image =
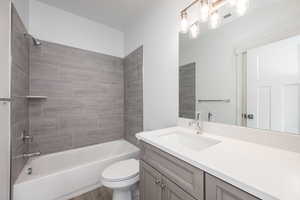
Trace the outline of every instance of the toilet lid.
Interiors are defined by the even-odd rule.
[[[131,160],[126,160],[115,163],[109,166],[103,171],[102,176],[105,180],[112,181],[118,181],[127,180],[136,176],[139,174],[139,161],[135,159],[129,159]]]

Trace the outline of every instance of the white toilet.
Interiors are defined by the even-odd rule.
[[[113,200],[131,200],[132,198],[132,188],[134,188],[136,184],[139,180],[139,161],[135,159],[128,159],[130,160],[126,160],[115,163],[109,166],[103,171],[102,176],[102,182],[104,186],[113,189]]]

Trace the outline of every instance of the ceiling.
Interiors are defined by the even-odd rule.
[[[72,13],[106,25],[124,32],[126,29],[126,27],[136,20],[146,9],[150,7],[154,0],[149,1],[145,0],[37,0],[39,1]],[[251,0],[255,7],[261,7],[279,1],[284,1],[282,0]],[[161,0],[155,0],[159,2]]]
[[[124,31],[126,27],[131,22],[140,15],[146,7],[145,2],[147,0],[37,0],[47,4],[64,10],[72,13],[109,26],[116,29],[121,30],[119,31]]]

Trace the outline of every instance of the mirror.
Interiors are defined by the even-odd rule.
[[[222,17],[219,26],[215,29],[209,29],[207,23],[200,23],[200,33],[197,38],[193,38],[188,34],[179,33],[179,44],[179,117],[194,119],[196,113],[201,113],[201,120],[248,127],[300,134],[300,4],[300,0],[251,0],[249,11],[243,16],[238,16],[228,6],[220,11]]]

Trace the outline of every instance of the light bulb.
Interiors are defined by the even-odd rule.
[[[237,0],[228,0],[230,5],[233,6],[235,6],[237,4]]]
[[[201,5],[201,19],[204,23],[205,22],[208,20],[209,14],[209,7],[208,3],[203,1],[203,3]]]
[[[246,12],[249,6],[249,0],[237,0],[236,8],[237,10],[238,15],[243,16]]]
[[[220,17],[218,13],[219,12],[215,12],[211,15],[210,20],[210,25],[212,29],[216,29],[218,27],[219,23]]]
[[[196,38],[197,38],[200,32],[199,24],[198,23],[194,23],[190,28],[190,34],[191,38],[195,39]]]
[[[180,23],[181,29],[181,33],[187,33],[188,32],[188,28],[189,24],[188,26],[187,13],[185,12],[184,11],[181,15],[181,25]]]

